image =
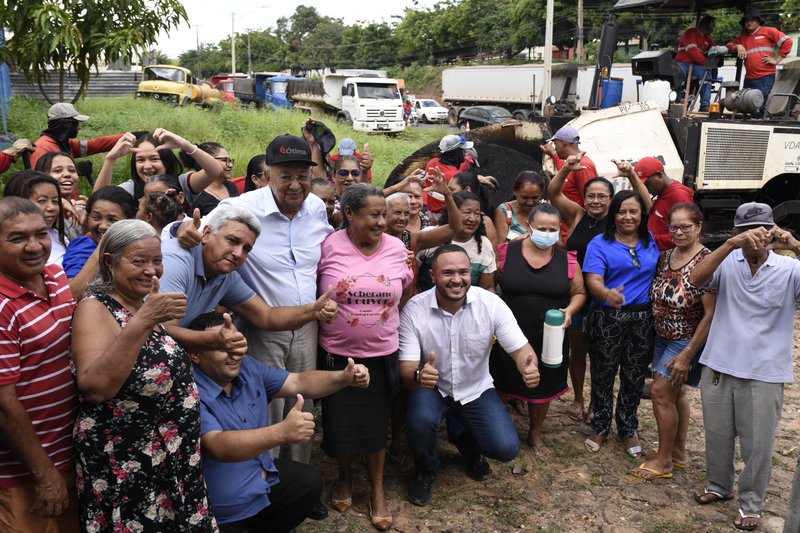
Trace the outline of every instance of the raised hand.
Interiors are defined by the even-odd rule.
[[[315,319],[329,323],[330,323],[335,319],[338,314],[338,304],[335,300],[331,300],[330,297],[335,288],[331,285],[325,293],[317,299],[314,305],[314,311]]]
[[[446,181],[444,175],[438,166],[434,167],[432,177],[432,185],[423,189],[426,192],[437,192],[444,196],[447,192],[447,186]]]
[[[535,388],[539,383],[540,377],[535,355],[532,351],[528,355],[524,363],[520,368],[518,365],[518,369],[527,388]]]
[[[374,158],[369,149],[369,144],[365,142],[362,152],[360,163],[360,167],[365,171],[369,170],[373,166]]]
[[[633,165],[628,161],[620,161],[613,159],[611,161],[617,166],[618,172],[615,177],[630,177],[635,174]]]
[[[797,252],[800,244],[794,237],[790,231],[782,229],[776,226],[770,230],[770,234],[772,241],[767,245],[767,249],[772,250],[791,250]]]
[[[185,294],[176,292],[172,293],[160,293],[160,283],[158,277],[154,276],[152,278],[151,290],[137,314],[142,314],[143,318],[150,321],[154,326],[160,323],[182,318],[185,317],[187,301]]]
[[[201,222],[201,213],[199,209],[195,207],[191,220],[185,220],[182,222],[178,231],[177,238],[179,243],[183,248],[190,249],[198,245],[202,242],[202,236],[200,232]]]
[[[232,324],[232,319],[228,313],[223,313],[224,322],[218,331],[218,347],[226,352],[231,356],[245,356],[248,346],[245,336]]]
[[[127,132],[122,136],[118,140],[106,156],[109,159],[114,161],[123,157],[130,153],[135,153],[139,150],[133,146],[136,141],[136,137],[130,132]]]
[[[429,356],[422,368],[419,375],[420,377],[419,383],[420,387],[432,389],[436,386],[439,378],[439,371],[435,368],[436,356],[435,352],[430,352]]]
[[[346,368],[342,371],[348,384],[355,387],[362,388],[368,387],[370,381],[369,370],[362,364],[355,364],[353,358],[348,358],[348,362]]]
[[[729,242],[737,248],[747,248],[752,251],[757,252],[768,248],[772,243],[773,237],[770,230],[763,227],[757,227],[730,237]]]
[[[13,158],[15,158],[26,151],[32,153],[35,151],[35,146],[33,142],[28,139],[18,139],[13,142],[11,146],[3,150],[2,152],[5,153]]]
[[[581,171],[587,168],[581,165],[581,161],[586,154],[585,150],[576,155],[571,155],[566,158],[564,167],[570,172],[574,172]]]
[[[284,420],[280,424],[283,431],[283,442],[289,444],[298,444],[306,442],[313,437],[315,423],[313,414],[302,411],[304,403],[304,399],[301,394],[297,394],[297,401],[295,405],[289,412]]]
[[[163,128],[159,128],[154,131],[153,137],[159,144],[158,149],[173,149],[177,148],[182,149],[188,153],[192,151],[197,147],[182,137],[174,133]]]

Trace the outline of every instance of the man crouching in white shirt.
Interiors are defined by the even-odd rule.
[[[495,294],[477,287],[471,287],[471,267],[469,258],[463,248],[450,244],[438,248],[433,257],[431,271],[435,287],[412,298],[402,312],[400,330],[400,371],[404,386],[409,389],[406,416],[407,439],[415,460],[416,473],[408,485],[409,500],[415,505],[426,505],[430,502],[433,483],[440,463],[437,451],[439,429],[442,416],[446,415],[449,441],[456,445],[465,460],[467,475],[479,482],[491,473],[486,457],[506,462],[516,458],[520,448],[519,435],[506,409],[496,394],[488,367],[493,336],[514,360],[527,386],[533,388],[540,382],[536,356],[507,305]]]

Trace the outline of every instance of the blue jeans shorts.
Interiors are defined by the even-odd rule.
[[[659,374],[664,378],[669,379],[671,375],[671,369],[666,367],[666,363],[681,353],[689,343],[689,340],[667,340],[655,334],[654,353],[652,364],[652,371]],[[699,386],[700,379],[703,365],[699,364],[699,360],[702,350],[695,354],[692,360],[690,370],[685,384],[695,388]]]

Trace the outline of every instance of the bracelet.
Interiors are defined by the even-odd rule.
[[[198,146],[196,145],[194,145],[194,150],[191,152],[186,152],[186,155],[192,156],[193,155],[197,152],[198,148]]]

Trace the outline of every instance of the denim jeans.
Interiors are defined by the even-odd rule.
[[[752,118],[763,118],[765,112],[767,101],[776,79],[775,73],[770,75],[752,79],[744,79],[743,88],[749,88],[758,89],[762,94],[764,98],[764,103],[759,111],[751,115]]]
[[[711,84],[707,83],[702,86],[700,90],[700,109],[704,111],[708,110],[710,104],[711,90]],[[701,81],[704,72],[703,65],[699,65],[695,64],[692,69],[692,77],[693,83]],[[690,63],[681,62],[677,62],[677,64],[683,72],[688,81],[688,75]],[[706,77],[706,81],[711,81],[711,73],[709,72]],[[681,100],[682,98],[682,91],[681,93]]]
[[[437,450],[439,434],[442,417],[446,416],[448,438],[451,443],[455,444],[463,456],[472,457],[481,454],[499,461],[508,462],[516,457],[520,448],[520,443],[516,428],[506,408],[493,388],[487,390],[478,398],[466,404],[459,403],[449,396],[443,397],[437,388],[409,390],[407,396],[406,427],[408,444],[414,457],[416,470],[429,472],[439,469],[440,462]]]

